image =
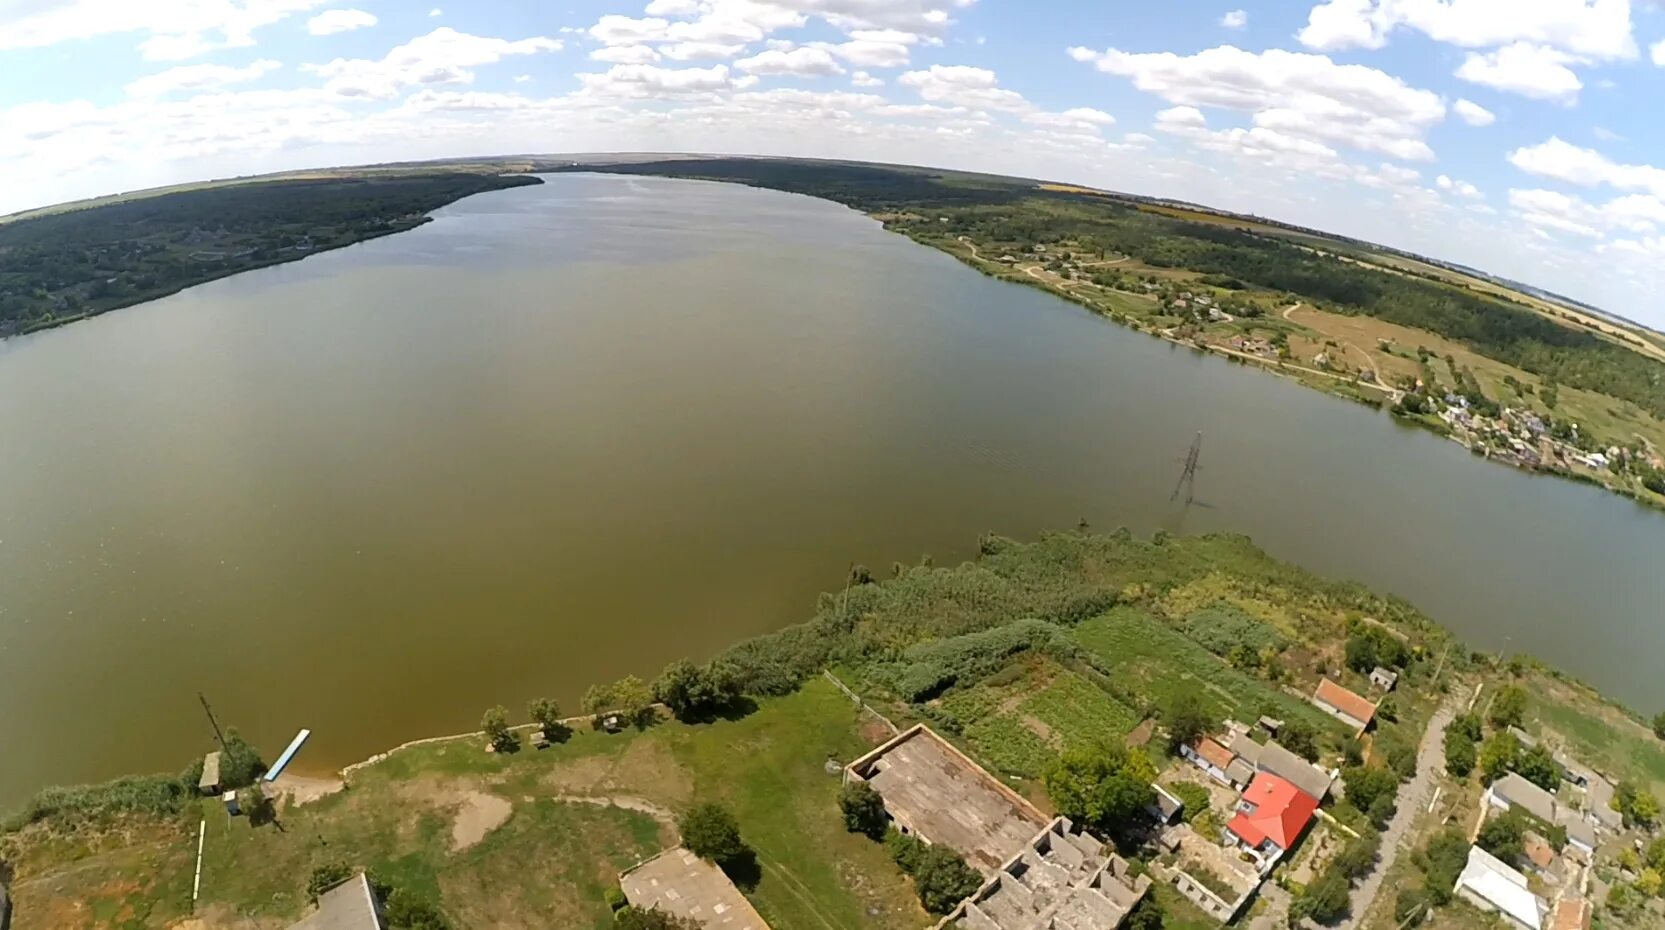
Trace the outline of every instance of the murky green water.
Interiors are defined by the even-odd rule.
[[[1342,401],[1130,333],[1030,289],[999,284],[831,203],[747,188],[652,179],[557,175],[542,187],[493,192],[450,206],[420,230],[222,281],[64,329],[0,344],[0,806],[43,784],[181,767],[211,741],[196,691],[273,755],[300,726],[315,730],[298,768],[325,771],[413,737],[470,729],[486,706],[550,693],[571,706],[588,684],[693,655],[805,618],[817,592],[838,585],[850,560],[878,567],[932,553],[939,564],[968,557],[983,530],[1023,536],[1088,520],[1100,528],[1245,531],[1277,555],[1407,596],[1479,647],[1531,650],[1651,710],[1665,705],[1665,629],[1656,617],[1665,599],[1665,519],[1594,490],[1511,472]],[[1205,431],[1198,506],[1181,512],[1168,497],[1195,431]]]

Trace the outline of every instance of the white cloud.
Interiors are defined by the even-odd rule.
[[[615,14],[601,16],[588,31],[590,36],[605,45],[635,45],[647,42],[663,41],[668,38],[667,33],[670,24],[668,20],[659,17],[637,18]]]
[[[1486,53],[1470,53],[1456,72],[1457,78],[1500,90],[1519,94],[1535,99],[1567,103],[1575,101],[1584,84],[1568,65],[1577,61],[1574,57],[1549,47],[1517,43]]]
[[[1028,105],[1026,100],[1016,92],[1000,88],[995,73],[989,70],[970,66],[933,65],[930,69],[906,72],[898,78],[898,84],[914,89],[927,101],[979,109],[1015,111],[1025,109]]]
[[[1452,107],[1454,113],[1470,126],[1483,127],[1493,124],[1496,119],[1495,114],[1483,107],[1466,99],[1458,99]]]
[[[1241,29],[1246,27],[1248,19],[1248,15],[1246,11],[1240,9],[1227,12],[1221,18],[1220,23],[1223,27],[1231,29]]]
[[[317,36],[329,35],[374,26],[378,21],[377,17],[365,11],[354,9],[332,9],[323,12],[311,18],[307,24],[308,33]]]
[[[1511,164],[1528,173],[1586,187],[1607,185],[1620,190],[1642,191],[1665,197],[1665,169],[1649,165],[1628,165],[1615,162],[1595,150],[1578,147],[1555,136],[1543,143],[1514,150],[1507,156]]]
[[[526,83],[532,81],[532,76],[529,74],[521,74],[515,76],[512,80],[516,83]]]
[[[326,0],[78,0],[25,0],[0,4],[0,51],[50,46],[65,42],[119,34],[145,34],[138,47],[146,60],[179,60],[217,49],[253,46],[253,31],[319,6]]]
[[[886,82],[882,79],[874,76],[863,70],[858,70],[852,74],[851,79],[852,86],[867,88],[883,86]]]
[[[843,75],[844,70],[830,53],[821,48],[801,47],[789,51],[767,50],[756,55],[733,62],[736,68],[750,73],[761,75],[787,75],[805,77]]]
[[[1189,106],[1177,106],[1157,112],[1155,116],[1158,128],[1170,129],[1178,127],[1201,127],[1206,126],[1207,122],[1206,116],[1197,108]]]
[[[745,44],[725,44],[710,42],[685,41],[658,46],[658,50],[664,57],[677,61],[713,60],[730,58],[743,52],[746,48]]]
[[[1579,199],[1557,192],[1539,189],[1529,190],[1511,189],[1508,193],[1509,204],[1524,221],[1537,228],[1569,233],[1589,238],[1600,238],[1604,235],[1594,224],[1600,219],[1597,211]]]
[[[648,16],[659,17],[671,17],[694,16],[701,12],[701,4],[696,0],[652,0],[644,11]]]
[[[1651,46],[1651,58],[1654,64],[1665,68],[1665,39]]]
[[[1436,186],[1439,190],[1448,192],[1466,199],[1481,199],[1485,195],[1474,185],[1465,181],[1455,180],[1441,173],[1436,179]]]
[[[1077,61],[1092,62],[1101,71],[1130,78],[1138,89],[1153,93],[1170,103],[1194,107],[1216,107],[1251,113],[1256,127],[1316,142],[1325,148],[1336,145],[1372,151],[1407,160],[1429,160],[1434,154],[1423,139],[1428,128],[1444,120],[1447,106],[1438,94],[1409,86],[1396,77],[1366,66],[1337,64],[1325,56],[1276,50],[1252,53],[1227,45],[1186,56],[1167,52],[1138,54],[1111,49],[1101,52],[1075,47],[1069,52]]]
[[[443,9],[435,7],[429,10],[427,15],[431,18],[436,18],[443,15]]]
[[[589,54],[589,59],[616,64],[645,64],[658,61],[661,55],[652,48],[645,45],[620,45],[618,46],[609,46],[593,50]]]
[[[1630,13],[1632,0],[1393,0],[1329,0],[1311,9],[1307,26],[1299,33],[1299,40],[1308,47],[1326,51],[1353,48],[1382,48],[1393,30],[1402,26],[1419,32],[1436,41],[1467,48],[1492,48],[1519,43],[1555,48],[1587,59],[1606,60],[1633,58],[1637,53]]]
[[[207,64],[179,66],[137,79],[126,86],[125,91],[129,97],[158,97],[178,91],[197,91],[221,89],[236,84],[253,81],[281,67],[278,61],[263,59],[241,68],[229,66]]]
[[[1126,134],[1123,138],[1123,142],[1132,146],[1142,146],[1153,144],[1157,141],[1154,137],[1147,134],[1134,132]]]
[[[603,74],[577,74],[586,94],[596,97],[633,99],[652,98],[672,98],[730,90],[749,85],[755,78],[733,80],[728,66],[719,64],[708,68],[667,68],[651,65],[616,65]]]
[[[473,68],[494,63],[506,57],[561,50],[561,41],[544,37],[534,37],[518,40],[484,37],[459,32],[449,27],[440,27],[393,49],[380,60],[356,59],[335,59],[325,64],[305,64],[302,69],[325,79],[327,90],[338,96],[389,100],[406,87],[472,83],[474,77]]]

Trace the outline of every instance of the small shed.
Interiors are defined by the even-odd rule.
[[[1371,683],[1385,692],[1391,691],[1395,688],[1399,673],[1385,667],[1376,666],[1369,675]]]
[[[203,796],[211,796],[220,794],[221,771],[221,759],[222,755],[220,751],[214,751],[206,754],[203,761],[202,773],[199,779],[198,790]]]

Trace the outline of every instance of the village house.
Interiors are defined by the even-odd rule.
[[[1546,930],[1591,930],[1593,908],[1588,900],[1580,897],[1565,897],[1556,903],[1554,914]]]
[[[288,930],[385,930],[380,909],[366,874],[361,873],[323,892],[318,898],[317,909],[306,917],[290,926]]]
[[[1576,811],[1560,803],[1554,795],[1516,773],[1510,772],[1492,784],[1485,793],[1484,800],[1493,809],[1506,811],[1518,808],[1547,825],[1559,825],[1566,831],[1568,847],[1584,858],[1592,856],[1598,842],[1591,824]]]
[[[1321,680],[1312,698],[1312,703],[1361,733],[1370,726],[1375,716],[1377,705],[1328,678]]]
[[[1547,904],[1530,890],[1527,877],[1475,845],[1470,850],[1467,864],[1456,882],[1454,893],[1483,910],[1500,914],[1511,926],[1526,930],[1543,930],[1543,921],[1548,909]]]
[[[1262,874],[1271,869],[1298,841],[1310,823],[1318,806],[1318,800],[1285,779],[1261,771],[1257,774],[1240,800],[1237,811],[1226,826],[1229,839],[1240,848],[1251,853],[1260,861]]]
[[[1215,779],[1223,784],[1233,784],[1233,780],[1228,774],[1227,770],[1237,758],[1235,754],[1210,737],[1203,737],[1194,743],[1181,746],[1181,755]]]
[[[1334,783],[1335,775],[1322,769],[1271,740],[1263,744],[1257,743],[1245,734],[1241,734],[1232,740],[1229,749],[1246,765],[1255,771],[1275,775],[1290,782],[1302,791],[1320,802],[1326,797]]]

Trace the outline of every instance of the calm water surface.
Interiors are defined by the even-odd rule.
[[[570,707],[589,684],[691,656],[800,620],[853,559],[877,567],[931,553],[940,564],[968,557],[986,529],[1021,537],[1087,520],[1101,529],[1246,532],[1278,556],[1406,596],[1477,646],[1532,651],[1651,711],[1663,706],[1665,518],[1594,490],[1486,465],[1455,446],[1290,383],[1128,332],[1031,289],[997,283],[834,204],[779,193],[686,181],[570,175],[460,201],[416,231],[214,283],[0,348],[0,807],[47,783],[99,779],[134,770],[176,769],[211,743],[196,691],[273,755],[300,726],[315,730],[299,769],[323,772],[410,738],[472,728],[486,706],[552,694]],[[1184,512],[1167,499],[1195,431],[1205,431],[1198,506]]]

